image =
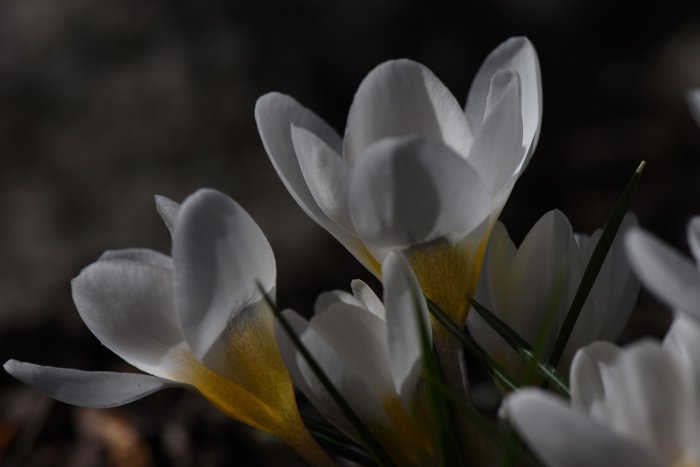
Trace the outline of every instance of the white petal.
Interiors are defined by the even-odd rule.
[[[98,408],[105,408],[123,405],[142,398],[162,389],[170,387],[187,387],[187,386],[154,376],[141,374],[106,372],[93,372],[37,365],[9,359],[4,365],[4,369],[10,374],[22,382],[39,390],[54,399],[66,403],[83,407]]]
[[[609,342],[596,342],[579,350],[574,357],[571,367],[570,377],[571,399],[572,406],[587,413],[593,418],[601,422],[607,420],[609,415],[605,409],[605,392],[604,376],[616,362],[622,350]]]
[[[356,279],[351,282],[351,286],[354,296],[361,302],[363,307],[377,316],[381,319],[385,321],[385,314],[386,314],[384,305],[371,288],[364,282],[362,280]]]
[[[179,210],[180,204],[164,196],[159,195],[155,195],[156,208],[172,236],[175,223],[175,219]]]
[[[176,308],[186,340],[195,355],[203,362],[208,364],[206,357],[213,345],[239,315],[249,308],[252,313],[262,297],[259,286],[267,293],[275,287],[276,270],[274,256],[267,239],[254,221],[235,201],[221,193],[210,189],[202,189],[187,198],[183,204],[177,217],[173,248],[175,295]]]
[[[367,243],[374,246],[400,248],[446,237],[460,239],[484,223],[491,212],[491,197],[475,169],[451,149],[439,143],[422,139],[410,138],[386,140],[372,147],[353,169],[350,188],[350,206],[353,223],[361,238]]]
[[[505,204],[515,182],[522,171],[526,154],[523,150],[522,141],[523,124],[520,109],[521,96],[520,87],[520,81],[517,73],[503,70],[496,72],[493,76],[489,93],[484,121],[469,154],[469,159],[478,171],[492,194],[496,199],[495,204],[501,206]]]
[[[693,374],[698,392],[700,395],[700,324],[695,320],[680,314],[674,320],[672,325],[664,339],[663,346],[673,354],[681,363],[685,368]]]
[[[300,162],[294,149],[291,135],[292,125],[312,132],[329,148],[338,153],[342,153],[342,141],[339,135],[321,119],[289,96],[277,93],[268,93],[257,100],[255,111],[255,116],[259,132],[266,151],[281,180],[294,199],[306,214],[335,237],[366,267],[376,273],[376,264],[369,253],[357,237],[350,233],[328,217],[318,205],[307,184],[300,166]]]
[[[316,203],[328,218],[351,233],[353,229],[347,204],[348,188],[350,173],[350,166],[338,153],[313,132],[296,126],[292,123],[291,134],[294,147],[304,179]]]
[[[114,260],[116,259],[127,260],[171,270],[173,269],[173,263],[170,257],[150,249],[140,248],[126,248],[128,249],[112,250],[107,250],[99,257],[98,261]]]
[[[317,298],[314,304],[314,315],[319,315],[325,312],[333,305],[339,302],[344,303],[358,307],[364,307],[364,304],[352,294],[339,290],[333,290],[335,291],[322,292]]]
[[[699,126],[700,124],[700,91],[698,88],[687,93],[686,99],[691,112]]]
[[[700,216],[697,216],[690,219],[687,228],[687,234],[689,246],[694,258],[696,263],[700,264]]]
[[[176,362],[168,360],[167,356],[184,341],[173,305],[172,274],[170,269],[123,259],[99,260],[88,266],[72,282],[73,299],[82,319],[94,335],[107,347],[129,363],[145,372],[168,378]]]
[[[617,433],[634,440],[645,446],[651,451],[656,452],[666,465],[674,465],[680,461],[694,441],[698,433],[696,395],[689,375],[684,373],[682,368],[667,351],[655,342],[645,341],[628,348],[619,355],[613,370],[603,374],[606,393],[606,407],[609,413],[609,423]]]
[[[517,428],[520,434],[542,460],[550,467],[617,467],[624,466],[647,467],[662,467],[661,463],[654,457],[653,453],[647,451],[640,446],[615,434],[582,413],[574,411],[558,398],[536,389],[526,389],[517,392],[505,399],[503,408]]]
[[[522,137],[522,146],[527,157],[523,163],[524,168],[533,152],[539,136],[542,113],[542,89],[539,62],[535,49],[526,37],[513,37],[500,44],[486,59],[479,70],[470,89],[466,107],[466,116],[474,134],[478,134],[485,119],[487,104],[487,99],[493,75],[502,70],[509,70],[517,72],[520,78],[521,87]]]
[[[459,154],[466,156],[472,139],[466,117],[455,98],[433,73],[421,64],[405,59],[384,62],[369,73],[358,88],[349,112],[344,141],[344,156],[352,164],[362,157],[370,146],[384,138],[416,135],[443,142]]]
[[[675,309],[690,313],[695,319],[700,320],[700,273],[694,264],[685,258],[676,251],[642,229],[638,228],[632,228],[625,238],[626,249],[630,263],[643,284],[660,299]]]
[[[366,310],[339,302],[335,304],[322,314],[314,317],[310,322],[310,328],[322,338],[337,354],[343,360],[345,365],[361,377],[379,398],[397,395],[392,381],[388,353],[386,324],[375,315]]]
[[[388,418],[380,400],[377,396],[375,390],[368,385],[364,378],[365,374],[358,374],[345,358],[336,351],[335,341],[328,341],[310,327],[302,336],[302,341],[311,354],[334,385],[360,417],[367,422],[374,422],[384,425],[390,425]],[[317,407],[327,419],[333,423],[344,419],[327,392],[301,355],[297,355],[297,362],[300,370],[312,392],[316,394],[316,400],[323,400],[322,405]],[[340,424],[341,428],[349,430],[347,426]],[[359,339],[363,338],[355,336]]]
[[[414,392],[417,388],[417,381],[421,374],[422,366],[422,352],[420,331],[417,319],[421,319],[432,343],[431,329],[427,305],[417,279],[405,257],[399,253],[391,252],[383,262],[382,272],[384,283],[384,302],[386,309],[387,334],[390,365],[397,393],[400,394],[406,407],[410,409]]]

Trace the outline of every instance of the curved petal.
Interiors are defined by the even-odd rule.
[[[700,324],[695,320],[681,314],[674,319],[672,325],[664,339],[663,346],[668,350],[693,374],[698,394],[700,394]]]
[[[522,171],[526,153],[523,149],[522,143],[523,123],[520,111],[521,93],[519,75],[513,71],[499,70],[493,75],[487,100],[484,120],[480,130],[476,135],[474,144],[469,154],[469,160],[479,172],[490,191],[495,198],[495,205],[500,206],[504,205],[518,177]]]
[[[24,383],[37,389],[54,399],[69,404],[92,408],[106,408],[124,405],[147,396],[162,389],[170,387],[189,387],[186,385],[149,375],[129,373],[103,372],[94,372],[37,365],[9,359],[4,365],[5,371]]]
[[[700,273],[696,266],[673,249],[640,228],[633,228],[626,234],[625,243],[628,258],[634,270],[642,282],[653,294],[673,308],[691,314],[696,320],[700,320]]]
[[[155,195],[155,200],[156,208],[172,236],[176,218],[180,205],[176,202],[164,196],[159,195]]]
[[[572,362],[570,374],[571,402],[573,407],[587,413],[597,420],[602,422],[607,419],[608,414],[605,408],[606,389],[603,375],[615,364],[622,350],[609,342],[595,342],[577,352]]]
[[[362,280],[356,279],[351,282],[351,286],[354,296],[361,302],[363,307],[385,321],[386,317],[386,313],[384,305],[371,288],[364,282]]]
[[[312,132],[329,148],[338,154],[342,153],[342,141],[339,135],[321,119],[289,96],[278,93],[268,93],[257,100],[255,111],[255,116],[259,133],[266,151],[278,175],[293,198],[306,214],[335,237],[366,267],[377,275],[380,266],[356,236],[351,234],[329,218],[317,204],[305,180],[292,142],[291,129],[292,125]]]
[[[516,392],[505,399],[503,409],[517,428],[519,433],[549,467],[614,467],[625,466],[648,467],[663,467],[653,454],[639,445],[617,435],[581,413],[573,410],[561,400],[538,389],[524,389]]]
[[[353,169],[350,187],[350,206],[353,223],[362,240],[371,246],[401,248],[445,237],[460,239],[482,224],[491,213],[491,198],[476,170],[456,153],[443,144],[423,139],[410,138],[386,140],[372,147]]]
[[[366,382],[368,386],[380,400],[396,394],[391,376],[386,337],[386,324],[375,315],[364,309],[339,302],[333,305],[322,314],[314,317],[310,322],[309,327],[332,348],[343,361],[345,365]]]
[[[314,315],[319,315],[325,312],[333,305],[339,302],[355,306],[356,307],[364,307],[363,303],[356,297],[352,294],[341,290],[334,290],[319,294],[314,304]]]
[[[655,342],[645,341],[628,348],[620,354],[611,370],[603,374],[606,391],[606,408],[609,414],[609,424],[615,432],[638,442],[659,455],[666,465],[676,465],[685,455],[688,448],[692,446],[698,433],[696,396],[691,380],[692,376],[683,372],[681,367],[668,352]]]
[[[424,328],[428,331],[430,338],[430,321],[427,306],[416,277],[405,257],[399,253],[391,252],[384,261],[382,271],[384,283],[384,302],[386,309],[387,337],[390,366],[397,394],[401,396],[405,407],[410,409],[422,368],[422,352],[420,331],[417,320],[417,312],[423,321]]]
[[[700,216],[694,216],[689,222],[687,228],[687,233],[688,241],[690,248],[692,254],[697,264],[700,264]]]
[[[140,248],[126,248],[128,249],[111,250],[107,250],[99,257],[98,261],[119,260],[127,260],[158,267],[165,269],[172,270],[173,268],[173,263],[171,258],[163,254],[150,249]]]
[[[472,137],[466,117],[455,98],[436,76],[422,64],[406,59],[388,61],[381,64],[371,71],[359,86],[350,109],[344,139],[344,157],[352,164],[356,163],[373,144],[385,138],[400,137],[414,135],[443,142],[459,154],[466,156],[471,144]]]
[[[344,159],[319,137],[314,133],[306,129],[297,127],[292,123],[291,134],[294,147],[304,179],[316,203],[328,218],[350,233],[354,232],[347,203],[350,166]]]
[[[174,310],[172,288],[172,273],[170,269],[124,259],[100,260],[85,268],[71,283],[73,299],[81,317],[93,334],[107,347],[126,361],[145,372],[171,379],[170,375],[177,365],[176,361],[169,358],[175,349],[181,346],[184,341]]]
[[[173,246],[175,301],[178,316],[187,342],[195,355],[206,364],[210,349],[219,338],[245,310],[252,310],[262,298],[259,286],[267,292],[275,287],[276,269],[274,256],[265,236],[249,215],[232,199],[215,190],[202,189],[187,198],[180,209],[176,224]]]
[[[476,136],[481,129],[486,116],[487,102],[490,87],[494,75],[501,70],[510,70],[515,72],[519,75],[521,85],[522,145],[526,157],[522,164],[523,170],[534,150],[539,136],[542,113],[542,91],[540,67],[536,51],[528,39],[524,37],[513,37],[500,44],[486,59],[479,70],[471,86],[465,110],[468,122]]]

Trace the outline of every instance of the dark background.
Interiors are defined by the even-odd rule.
[[[544,117],[539,147],[502,215],[517,242],[543,213],[556,207],[566,212],[576,230],[589,231],[604,224],[616,198],[641,159],[649,163],[633,205],[642,224],[687,252],[684,234],[686,219],[700,211],[700,133],[684,102],[685,91],[700,84],[700,17],[690,1],[517,0],[434,2],[388,0],[316,1],[2,0],[0,8],[0,357],[85,369],[128,370],[127,366],[100,345],[82,324],[71,302],[69,280],[107,248],[145,246],[168,252],[170,238],[152,206],[154,193],[180,200],[204,185],[226,192],[242,204],[266,232],[278,259],[278,303],[307,312],[319,291],[348,287],[352,278],[370,278],[351,256],[297,208],[276,176],[258,138],[252,113],[257,96],[273,90],[291,94],[342,132],[353,93],[366,73],[383,60],[408,56],[429,66],[463,103],[473,74],[490,50],[511,35],[528,35],[539,52],[544,86]],[[283,446],[225,418],[194,395],[171,389],[121,409],[89,411],[56,403],[0,374],[0,458],[5,466],[163,466],[286,465],[294,459]],[[628,341],[644,332],[662,333],[669,315],[645,294],[623,339]]]

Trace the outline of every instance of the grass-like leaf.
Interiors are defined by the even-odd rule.
[[[519,354],[528,365],[536,363],[535,369],[539,375],[561,394],[570,398],[570,391],[566,377],[558,372],[554,367],[547,363],[534,358],[533,350],[529,343],[497,316],[487,308],[471,297],[470,302],[475,310],[499,335],[507,344]]]
[[[580,313],[591,290],[622,222],[647,162],[642,161],[632,176],[615,206],[611,215],[606,224],[598,242],[585,269],[584,273],[565,320],[561,328],[553,349],[549,362],[554,368],[558,365]]]
[[[372,465],[374,462],[369,456],[364,448],[332,427],[323,423],[304,417],[304,423],[316,440],[326,449],[346,459],[361,465]]]
[[[374,462],[379,466],[388,467],[392,467],[395,465],[393,461],[381,445],[374,437],[369,430],[335,386],[309,351],[286,319],[280,312],[269,296],[259,284],[257,284],[264,299],[275,315],[283,329],[296,348],[302,356],[311,370],[324,387],[335,403],[350,423]]]
[[[426,298],[430,313],[456,338],[476,357],[487,367],[492,374],[494,378],[510,390],[515,390],[519,386],[515,380],[508,374],[507,370],[484,350],[473,338],[454,323],[451,318],[444,313],[437,304]]]
[[[461,447],[456,437],[459,431],[449,409],[449,403],[442,393],[435,390],[432,384],[426,384],[426,391],[436,429],[439,465],[443,467],[463,466]],[[439,381],[441,384],[445,384],[439,361],[430,343],[429,335],[430,331],[423,320],[418,303],[420,299],[419,292],[414,291],[415,315],[419,331],[424,373],[426,379]]]

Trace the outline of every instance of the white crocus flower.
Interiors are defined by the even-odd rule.
[[[598,230],[591,236],[575,234],[569,221],[561,211],[554,210],[545,214],[532,228],[518,248],[514,245],[502,223],[498,223],[492,233],[480,284],[476,294],[477,301],[485,306],[534,347],[540,328],[548,313],[554,307],[554,316],[551,329],[545,345],[543,359],[547,361],[580,283],[585,269],[602,232]],[[628,213],[620,228],[620,233],[613,242],[588,298],[582,309],[559,364],[559,369],[565,374],[576,350],[597,340],[614,341],[622,331],[634,306],[640,286],[626,259],[622,240],[624,231],[636,223],[636,218]],[[516,379],[521,380],[526,375],[527,364],[477,313],[471,312],[467,321],[469,329],[478,343],[501,362]]]
[[[417,312],[428,326],[428,311],[416,279],[405,258],[398,253],[390,253],[384,261],[382,270],[385,282],[384,305],[366,284],[358,280],[352,282],[353,294],[340,291],[327,292],[319,296],[315,306],[314,315],[308,322],[291,309],[282,313],[297,332],[301,340],[345,399],[399,465],[432,465],[436,461],[432,435],[418,391],[422,365]],[[355,437],[351,426],[280,326],[276,330],[281,353],[294,382],[326,419],[350,436]]]
[[[547,465],[553,467],[581,467],[586,466],[615,467],[624,466],[647,467],[700,467],[700,394],[692,376],[675,356],[655,342],[646,341],[622,350],[609,343],[596,343],[580,351],[573,362],[571,376],[572,397],[570,406],[557,397],[537,389],[517,391],[506,399],[503,407],[523,438]]]
[[[257,102],[255,116],[263,144],[278,174],[295,200],[309,216],[333,235],[370,270],[379,277],[379,265],[391,249],[403,251],[411,263],[426,294],[462,325],[468,310],[466,297],[471,296],[477,283],[487,237],[515,182],[526,166],[538,139],[542,109],[540,71],[536,53],[528,39],[520,37],[507,40],[492,52],[482,66],[472,84],[464,111],[442,82],[425,66],[407,59],[388,61],[373,69],[361,84],[351,105],[343,139],[321,119],[289,96],[273,93],[262,96]]]
[[[181,206],[167,198],[157,197],[157,206],[173,237],[172,258],[149,249],[131,249],[106,252],[72,281],[73,298],[80,316],[91,331],[103,344],[130,364],[148,374],[83,371],[42,366],[11,360],[4,364],[6,371],[25,383],[60,401],[86,407],[110,407],[125,404],[167,387],[182,387],[199,393],[228,416],[281,438],[299,452],[311,465],[332,465],[331,461],[311,437],[302,422],[296,406],[292,384],[278,352],[274,336],[272,311],[266,306],[256,281],[260,282],[267,293],[274,294],[276,269],[273,253],[265,237],[253,220],[235,201],[214,190],[203,189],[188,197]]]

